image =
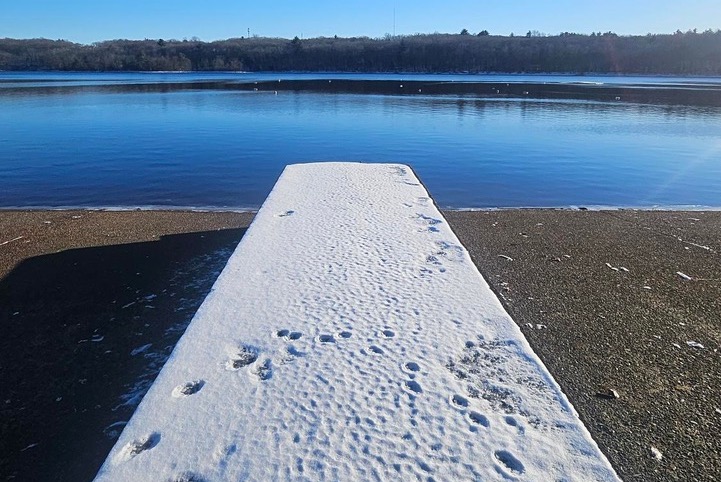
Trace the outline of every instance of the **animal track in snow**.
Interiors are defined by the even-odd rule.
[[[162,436],[157,432],[153,432],[148,434],[125,445],[118,454],[115,459],[116,464],[129,460],[143,452],[151,449],[157,446]]]
[[[206,479],[199,475],[193,472],[188,471],[174,476],[167,480],[167,482],[206,482]]]
[[[427,216],[421,213],[416,213],[415,218],[420,224],[429,225],[434,225],[441,224],[444,222],[440,219]]]
[[[433,471],[431,467],[424,461],[420,460],[417,461],[419,467],[424,471],[430,473]]]
[[[440,219],[439,219],[424,215],[420,213],[416,213],[414,218],[419,225],[423,226],[423,229],[420,231],[439,232],[439,230],[436,226],[444,222]]]
[[[227,370],[236,371],[255,362],[258,357],[258,350],[254,347],[246,345],[241,345],[238,349],[237,353],[230,357],[225,364]]]
[[[521,461],[520,461],[512,454],[506,450],[499,450],[494,453],[495,458],[502,464],[502,467],[510,471],[514,475],[521,475],[525,472],[525,468]]]
[[[426,268],[421,268],[420,271],[420,277],[422,278],[426,278],[429,276],[434,274],[434,271],[430,269]],[[429,262],[431,262],[427,259],[426,261]]]
[[[442,264],[440,260],[436,255],[432,254],[426,257],[426,261],[427,263],[436,265],[441,266]]]
[[[298,350],[293,346],[291,345],[287,347],[287,353],[292,356],[295,357],[300,357],[305,356],[305,353]]]
[[[469,412],[469,417],[472,422],[476,424],[481,425],[485,427],[489,427],[490,423],[487,417],[486,416],[474,411]]]
[[[205,380],[195,380],[176,386],[172,392],[172,396],[175,398],[179,398],[192,395],[200,391],[205,384]]]
[[[422,388],[419,383],[414,380],[409,380],[404,383],[404,388],[413,395],[416,395],[422,393]]]
[[[436,255],[453,262],[462,262],[464,259],[464,250],[462,246],[461,246],[443,241],[435,242],[439,249]]]
[[[286,364],[290,363],[294,361],[298,358],[306,355],[306,353],[300,351],[292,345],[288,345],[285,353],[281,360],[280,359],[281,364]]]
[[[347,339],[351,337],[352,335],[352,333],[348,331],[343,331],[338,334],[338,335],[340,338]]]
[[[326,334],[322,334],[317,337],[318,341],[325,344],[331,343],[335,343],[335,338],[331,335]]]
[[[535,428],[548,426],[535,407],[558,403],[553,392],[546,381],[533,365],[525,363],[519,347],[513,340],[486,340],[480,337],[476,344],[468,344],[458,359],[449,363],[447,367],[455,377],[464,382],[469,397],[485,400],[492,408],[508,415],[518,414],[525,417],[528,424]],[[529,405],[528,400],[536,400],[542,405]],[[523,391],[518,391],[517,385],[523,386]]]
[[[464,249],[460,246],[442,241],[436,242],[438,250],[426,256],[425,261],[427,263],[438,267],[438,271],[442,273],[446,272],[445,262],[460,263],[464,262]],[[428,270],[422,267],[421,272],[422,277]]]
[[[402,365],[402,370],[407,373],[415,373],[419,371],[420,367],[417,363],[413,362],[406,362],[406,363]]]
[[[452,396],[450,400],[452,404],[453,405],[458,408],[467,408],[469,405],[469,401],[465,397],[456,394]]]
[[[259,380],[264,381],[269,380],[272,376],[273,371],[272,368],[272,363],[270,359],[266,359],[261,363],[257,364],[251,371],[254,375],[258,377]]]
[[[517,419],[509,415],[504,418],[506,424],[517,429],[519,434],[525,433],[525,429],[523,425],[521,425]],[[532,418],[530,422],[532,426],[536,426],[540,425],[534,421],[536,420]]]
[[[370,351],[376,354],[380,354],[379,355],[384,353],[382,349],[379,347],[375,345],[370,345],[368,348]]]
[[[395,335],[395,333],[391,330],[386,329],[381,332],[384,337],[387,338],[393,338]]]
[[[395,166],[391,167],[391,172],[396,175],[399,176],[406,176],[407,174],[407,169],[404,167],[398,166]]]
[[[282,329],[277,331],[275,336],[279,338],[282,338],[290,340],[297,340],[301,338],[302,334],[299,332],[291,332],[290,330],[286,329]]]
[[[237,451],[237,445],[233,443],[229,444],[219,444],[216,448],[213,454],[213,460],[219,468],[224,469],[227,467],[228,463],[231,458]]]

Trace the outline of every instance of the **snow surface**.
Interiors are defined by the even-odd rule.
[[[619,480],[562,392],[490,289],[412,171],[403,165],[336,163],[288,166],[161,372],[111,451],[96,480],[260,480],[580,480]]]

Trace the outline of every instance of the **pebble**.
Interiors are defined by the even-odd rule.
[[[650,448],[652,456],[658,461],[661,461],[663,457],[663,455],[660,450],[653,446],[650,447]]]
[[[620,397],[619,393],[614,389],[610,388],[605,388],[604,386],[596,395],[597,397],[606,399],[610,400],[619,399]]]

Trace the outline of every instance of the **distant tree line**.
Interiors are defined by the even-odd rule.
[[[377,38],[338,38],[288,39],[253,37],[211,42],[196,40],[115,40],[86,45],[60,40],[34,39],[26,40],[0,39],[0,70],[119,71],[327,71],[350,72],[538,72],[721,75],[721,31],[683,32],[668,35],[620,36],[610,32],[587,35],[566,32],[552,37],[533,30],[524,35],[495,36],[484,30],[474,35],[464,28],[459,34],[423,34]]]

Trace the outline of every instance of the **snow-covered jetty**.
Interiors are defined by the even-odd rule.
[[[148,393],[126,427],[98,475],[97,480],[131,481],[312,480],[561,480],[598,481],[619,479],[568,401],[486,283],[412,171],[403,165],[327,163],[288,166]]]

